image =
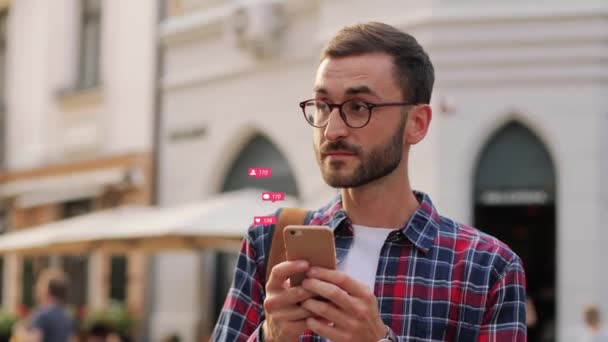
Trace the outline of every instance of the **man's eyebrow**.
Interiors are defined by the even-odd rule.
[[[315,86],[313,89],[313,90],[315,93],[327,95],[328,93],[327,89],[324,88],[320,86]]]
[[[374,96],[378,95],[371,89],[367,86],[363,85],[361,86],[351,87],[346,90],[345,95],[346,95],[369,94]],[[318,94],[322,94],[327,95],[329,92],[324,88],[319,86],[315,86],[313,89],[314,92]]]
[[[378,95],[371,89],[367,86],[363,85],[362,86],[352,87],[348,88],[345,93],[347,95],[367,94],[368,94],[376,96]]]

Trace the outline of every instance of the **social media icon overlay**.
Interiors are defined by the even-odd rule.
[[[248,175],[249,177],[262,178],[268,178],[272,176],[272,169],[270,168],[249,168],[248,171]]]
[[[266,201],[270,201],[274,203],[274,202],[279,201],[284,201],[285,199],[285,193],[281,192],[263,192],[262,195],[262,200]]]
[[[254,216],[254,224],[266,225],[271,224],[276,224],[276,217],[274,216]]]

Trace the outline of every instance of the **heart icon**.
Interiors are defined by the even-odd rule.
[[[263,199],[267,200],[268,198],[269,200],[270,196],[268,193],[264,193],[263,195]]]
[[[260,222],[260,218],[255,218],[255,222],[258,223]]]

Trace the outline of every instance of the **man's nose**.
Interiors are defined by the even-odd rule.
[[[325,130],[324,135],[327,140],[332,141],[338,140],[347,136],[349,131],[348,132],[348,127],[340,114],[340,109],[337,107],[333,107],[330,113],[329,117]]]

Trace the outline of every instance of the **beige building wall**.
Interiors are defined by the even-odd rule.
[[[9,72],[7,84],[9,84],[7,130],[8,135],[7,168],[12,169],[22,169],[69,160],[135,152],[150,151],[152,147],[155,59],[157,7],[155,1],[138,0],[125,2],[116,0],[102,1],[102,14],[100,56],[100,85],[91,89],[76,89],[76,81],[79,65],[80,33],[79,0],[59,0],[55,1],[25,0],[12,3],[10,7]]]
[[[9,208],[12,228],[25,227],[60,219],[62,202],[87,196],[94,198],[95,209],[128,204],[146,205],[151,202],[153,169],[152,161],[156,60],[157,1],[139,0],[102,0],[99,51],[99,82],[93,87],[83,88],[78,85],[82,33],[80,0],[21,0],[17,1],[0,1],[0,8],[8,7],[8,50],[6,84],[7,94],[5,164],[0,176],[0,189],[14,186],[14,182],[24,180],[31,186],[1,199]],[[109,271],[106,255],[94,253],[89,261],[88,301],[91,309],[100,308],[107,303]],[[21,258],[11,254],[6,259],[3,307],[13,310],[21,300]],[[143,309],[143,287],[145,280],[146,259],[134,253],[133,266],[128,276],[132,281],[128,288],[128,302],[140,315]],[[95,185],[94,173],[108,169],[122,171],[122,178],[92,189],[72,188],[69,177],[91,177],[91,185]],[[45,188],[44,181],[54,177],[65,182],[63,188]],[[134,186],[115,190],[116,186],[129,178],[134,180]],[[25,197],[40,203],[24,209]]]
[[[208,197],[219,190],[231,162],[255,132],[262,132],[282,151],[292,168],[303,200],[327,199],[329,191],[321,179],[311,148],[311,130],[302,118],[297,103],[309,96],[321,44],[342,26],[368,20],[384,21],[412,33],[429,52],[436,68],[437,81],[433,97],[434,117],[428,138],[413,149],[411,171],[414,187],[428,192],[442,213],[463,222],[473,223],[473,180],[476,160],[488,138],[503,124],[514,119],[525,124],[542,140],[554,159],[557,177],[557,332],[559,341],[570,341],[581,329],[580,313],[587,303],[598,303],[604,312],[608,312],[608,303],[600,285],[606,278],[601,262],[606,239],[602,224],[606,212],[605,193],[606,127],[607,53],[604,42],[607,37],[608,3],[600,0],[539,2],[515,1],[488,4],[479,0],[426,2],[394,0],[362,1],[317,1],[287,0],[280,2],[287,14],[277,53],[260,59],[235,33],[234,14],[239,5],[230,1],[208,3],[194,0],[182,2],[160,26],[160,39],[165,51],[161,86],[163,90],[160,185],[161,203],[180,203]],[[208,263],[193,255],[163,259],[158,268],[157,307],[152,317],[159,335],[176,324],[189,337],[209,313],[209,287],[203,286],[202,295],[194,285],[179,292],[170,279],[197,279]],[[171,140],[172,134],[190,127],[203,127],[206,134],[186,140]],[[180,300],[183,295],[206,301],[198,311]],[[171,312],[191,312],[192,321],[171,320]]]

